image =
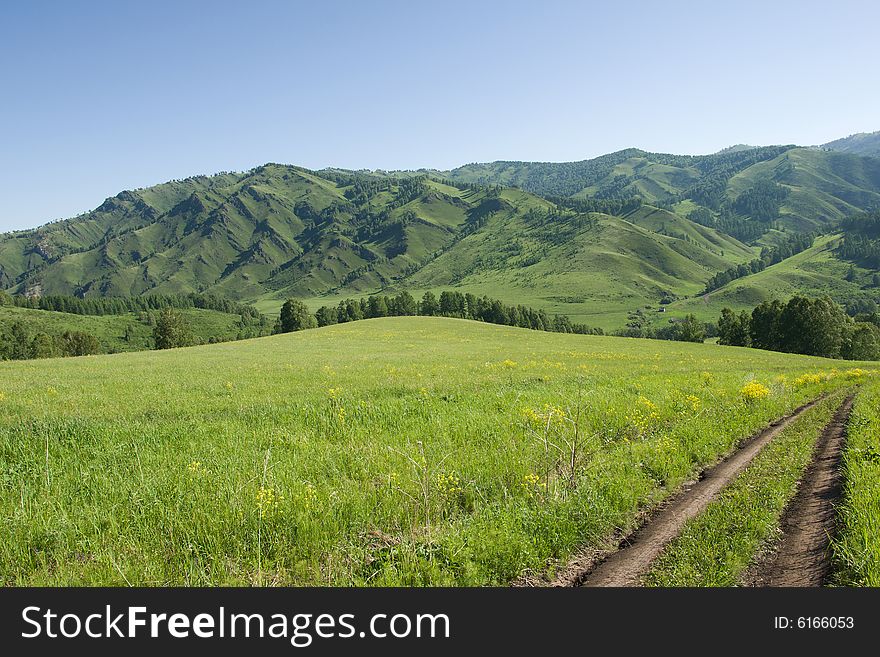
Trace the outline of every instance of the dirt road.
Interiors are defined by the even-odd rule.
[[[713,498],[741,472],[745,469],[758,453],[789,424],[820,400],[814,400],[774,423],[749,439],[738,449],[723,461],[706,471],[697,482],[681,491],[648,518],[644,524],[630,536],[622,541],[620,547],[600,562],[569,579],[571,584],[586,586],[638,586],[642,577],[668,542],[678,535],[687,521],[704,511]]]

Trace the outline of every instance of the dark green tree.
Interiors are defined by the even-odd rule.
[[[81,356],[98,354],[102,351],[100,343],[96,337],[88,333],[77,331],[67,331],[63,333],[61,340],[62,352],[68,356]]]
[[[188,346],[192,344],[193,338],[190,328],[186,319],[182,314],[172,307],[165,307],[159,313],[153,331],[155,349],[167,349]]]
[[[321,327],[336,324],[337,322],[337,310],[338,309],[326,306],[322,306],[315,312],[315,318],[318,326]]]
[[[404,291],[392,298],[389,308],[390,314],[397,316],[411,316],[418,315],[418,303],[409,292]]]
[[[704,341],[706,332],[704,323],[699,321],[694,314],[689,314],[681,321],[677,325],[678,340],[692,342],[702,343]]]
[[[385,296],[375,295],[368,298],[368,311],[366,315],[367,317],[372,318],[386,317],[389,313],[388,304]]]
[[[841,351],[841,357],[850,360],[880,360],[880,330],[872,323],[856,323],[848,328],[846,333]]]
[[[440,307],[436,296],[432,292],[428,291],[424,293],[424,294],[420,303],[419,314],[425,316],[435,316],[439,314]]]
[[[280,323],[280,332],[284,333],[297,331],[317,327],[317,321],[302,301],[290,298],[282,306],[279,317]]]
[[[786,305],[780,316],[779,322],[780,332],[780,349],[787,352],[835,358],[839,357],[842,345],[844,328],[847,323],[847,317],[840,306],[827,297],[812,300],[801,296],[794,296]]]
[[[738,315],[729,308],[723,308],[717,326],[719,340],[719,344],[734,346],[751,346],[750,331],[750,318],[744,311]]]
[[[771,302],[763,302],[752,311],[750,324],[751,347],[769,350],[780,350],[780,318],[785,305],[776,299]]]
[[[44,358],[50,358],[57,355],[56,342],[51,336],[41,331],[35,335],[31,342],[30,349],[30,357],[35,359]]]

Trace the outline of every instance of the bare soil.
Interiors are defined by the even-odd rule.
[[[849,396],[842,404],[831,421],[824,429],[817,443],[813,459],[800,483],[797,493],[787,507],[781,520],[781,539],[775,552],[764,558],[745,576],[745,583],[751,586],[780,587],[815,587],[824,585],[830,571],[830,559],[829,546],[837,528],[835,504],[841,495],[842,479],[840,463],[846,435],[846,426],[853,406],[853,397]]]
[[[787,426],[804,412],[817,403],[817,399],[795,410],[792,414],[778,420],[748,439],[734,452],[724,460],[704,472],[696,482],[686,486],[647,518],[640,528],[622,541],[616,550],[607,554],[600,561],[600,554],[591,559],[577,559],[559,574],[554,585],[612,587],[640,586],[640,578],[648,572],[652,563],[670,540],[678,535],[687,521],[701,513],[718,493],[746,468],[759,452]]]

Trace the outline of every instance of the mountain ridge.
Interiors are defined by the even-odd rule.
[[[246,172],[196,176],[118,193],[90,212],[35,228],[0,235],[0,286],[19,293],[95,295],[210,293],[275,308],[286,295],[317,300],[403,288],[417,292],[452,284],[513,302],[524,302],[582,319],[606,313],[605,326],[621,322],[632,308],[656,305],[660,300],[696,294],[713,274],[752,259],[760,248],[783,240],[786,232],[829,231],[843,218],[880,206],[880,159],[836,151],[788,146],[754,147],[738,145],[707,156],[686,156],[652,153],[633,148],[578,162],[548,163],[505,161],[469,164],[447,171],[369,172],[330,168],[318,171],[270,162]]]

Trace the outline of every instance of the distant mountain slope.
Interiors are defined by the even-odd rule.
[[[880,160],[857,155],[790,146],[759,147],[733,147],[708,156],[680,156],[629,149],[590,160],[569,163],[503,162],[467,165],[445,173],[453,180],[486,184],[514,185],[537,194],[578,199],[639,199],[648,204],[667,206],[677,212],[744,240],[753,241],[777,227],[804,231],[830,225],[849,214],[880,206]]]
[[[505,190],[501,196],[503,208],[489,218],[486,226],[463,239],[401,283],[410,289],[419,290],[458,286],[477,293],[506,298],[568,314],[579,321],[609,329],[623,324],[629,311],[646,306],[655,307],[663,295],[685,295],[698,293],[711,273],[751,259],[756,253],[738,241],[665,211],[646,206],[623,218],[596,213],[558,217],[553,210],[532,203],[533,196],[514,190]],[[522,213],[515,210],[531,205],[531,212]]]
[[[234,298],[250,298],[281,288],[308,297],[342,285],[370,290],[417,267],[430,254],[451,242],[459,228],[479,209],[488,192],[456,189],[423,178],[397,179],[347,176],[327,179],[295,166],[266,165],[246,174],[191,179],[118,195],[82,217],[0,237],[0,280],[19,293],[37,287],[44,293],[119,295],[210,291]]]
[[[872,207],[880,207],[880,159],[870,158],[840,153],[798,148],[787,151],[774,159],[755,164],[732,177],[728,184],[727,192],[729,199],[734,199],[765,182],[780,185],[787,191],[780,203],[776,221],[782,226],[795,230],[812,230],[825,227],[853,214]]]
[[[839,297],[871,297],[872,291],[837,283],[849,267],[836,249],[812,250],[717,290],[699,303],[683,299],[701,292],[712,275],[755,258],[763,246],[785,243],[790,233],[840,231],[840,220],[880,205],[880,159],[816,148],[736,146],[707,156],[680,156],[629,149],[589,160],[568,163],[500,162],[467,165],[450,171],[369,172],[334,169],[315,170],[270,163],[247,172],[200,176],[120,193],[82,216],[0,236],[0,287],[16,293],[98,295],[204,292],[256,303],[263,311],[276,312],[283,299],[293,295],[321,305],[343,297],[406,289],[414,293],[451,287],[569,315],[575,320],[607,328],[623,326],[629,313],[675,299],[669,311],[691,308],[707,316],[722,301],[743,307],[771,292],[816,294],[830,289]]]
[[[503,161],[480,164],[469,164],[446,173],[450,178],[457,181],[516,186],[539,195],[564,196],[590,196],[600,198],[616,198],[640,194],[648,202],[667,199],[693,189],[700,180],[725,179],[756,162],[771,159],[794,146],[772,146],[752,149],[737,149],[704,156],[688,156],[646,152],[635,148],[627,149],[584,161],[558,163]]]
[[[869,133],[858,133],[823,144],[821,148],[841,152],[865,156],[880,157],[880,131]]]
[[[669,314],[678,317],[691,312],[708,321],[716,320],[722,308],[727,307],[737,310],[750,310],[763,301],[775,299],[785,300],[797,294],[812,296],[828,295],[843,304],[866,299],[880,300],[880,289],[873,287],[871,270],[853,266],[853,280],[847,280],[851,269],[851,263],[841,260],[836,253],[841,241],[840,234],[818,237],[812,247],[762,271],[737,279],[710,293],[672,303],[668,308]]]
[[[86,215],[34,229],[0,236],[0,275],[11,291],[86,295],[136,295],[148,293],[208,292],[231,298],[259,301],[263,308],[275,307],[287,296],[307,298],[368,294],[385,289],[422,290],[455,284],[514,303],[529,303],[584,319],[613,307],[621,318],[630,307],[656,304],[664,294],[679,295],[697,292],[715,272],[754,257],[753,249],[722,233],[662,209],[644,206],[622,218],[559,207],[551,201],[524,191],[462,183],[448,184],[422,175],[401,178],[330,170],[318,173],[296,167],[269,164],[247,173],[193,178],[117,195]],[[607,316],[597,323],[610,328]]]

